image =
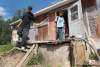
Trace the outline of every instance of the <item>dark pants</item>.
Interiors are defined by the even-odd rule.
[[[62,27],[57,27],[57,39],[62,40],[64,39],[64,28]]]
[[[30,29],[25,28],[27,29],[23,28],[25,29],[21,28],[19,28],[18,33],[19,37],[23,39],[22,40],[20,44],[22,46],[26,47],[28,38],[29,30]]]

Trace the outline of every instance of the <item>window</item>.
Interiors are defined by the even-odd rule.
[[[71,8],[71,19],[72,21],[78,19],[78,5],[75,5],[75,6]]]

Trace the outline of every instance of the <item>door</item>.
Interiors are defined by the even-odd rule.
[[[68,13],[69,27],[69,36],[75,36],[78,37],[76,36],[81,37],[79,36],[83,37],[85,34],[85,29],[83,21],[82,8],[81,4],[81,0],[78,1],[74,3],[70,6],[68,8]]]

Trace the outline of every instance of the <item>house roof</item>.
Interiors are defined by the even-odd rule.
[[[60,7],[66,4],[68,4],[74,1],[75,0],[63,0],[65,1],[61,1],[55,4],[45,8],[40,10],[33,14],[36,16],[43,14],[50,11]],[[21,20],[20,19],[16,21],[11,23],[10,25],[14,25],[20,22]]]
[[[34,13],[35,16],[37,16],[50,11],[60,7],[61,6],[66,5],[64,4],[68,4],[74,0],[63,0],[65,1],[61,1],[55,4],[45,8],[38,11],[39,12]]]

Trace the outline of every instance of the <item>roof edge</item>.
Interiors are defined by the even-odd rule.
[[[35,13],[33,14],[36,16],[40,15],[47,12],[57,8],[64,5],[69,3],[73,1],[74,0],[67,0],[65,1],[66,0],[59,2],[53,5],[47,7],[38,11]]]

